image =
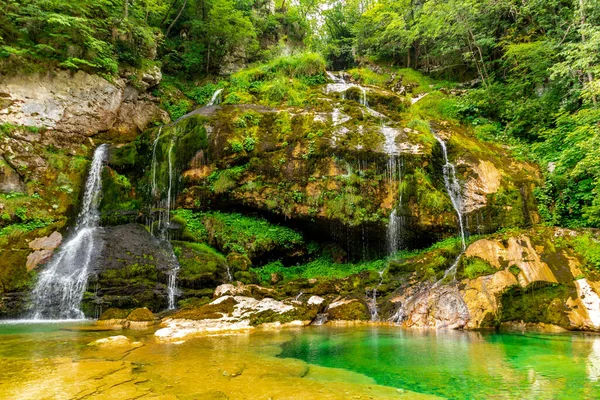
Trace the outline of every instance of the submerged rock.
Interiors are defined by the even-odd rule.
[[[88,344],[88,346],[105,347],[131,346],[136,347],[142,346],[142,343],[138,342],[132,342],[128,337],[121,335],[113,336],[97,340]]]

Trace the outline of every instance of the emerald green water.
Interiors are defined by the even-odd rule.
[[[454,399],[600,399],[600,336],[569,334],[509,334],[445,331],[409,331],[389,327],[347,328],[315,327],[296,334],[292,340],[284,344],[281,357],[295,358],[320,366],[346,369],[369,376],[379,384]]]
[[[91,323],[49,324],[0,324],[0,398],[31,399],[88,398],[92,399],[165,398],[198,399],[336,399],[422,399],[430,395],[453,399],[600,399],[600,336],[579,334],[500,334],[452,331],[420,331],[386,327],[315,327],[190,338],[181,344],[157,343],[151,330],[98,331]],[[139,345],[99,347],[89,346],[90,341],[121,334]]]

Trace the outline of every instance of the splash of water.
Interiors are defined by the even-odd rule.
[[[210,100],[207,104],[207,106],[217,105],[220,104],[221,100],[221,94],[223,90],[222,88],[218,89],[217,89],[213,94]]]
[[[101,176],[108,146],[104,144],[99,146],[95,151],[85,187],[82,205],[73,234],[64,243],[53,257],[48,266],[41,274],[33,291],[33,300],[34,306],[33,319],[37,320],[76,319],[84,319],[84,314],[80,308],[81,302],[87,283],[89,271],[93,266],[102,247],[101,229],[99,225],[99,215],[98,208],[102,193],[102,183]]]

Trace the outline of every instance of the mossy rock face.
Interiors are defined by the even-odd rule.
[[[0,293],[0,318],[15,318],[22,317],[26,312],[28,307],[29,293],[27,292],[11,292],[9,293]]]
[[[244,284],[257,284],[259,283],[257,278],[253,273],[246,271],[236,271],[234,275],[234,279],[237,281],[241,282]]]
[[[112,307],[103,312],[99,318],[99,320],[109,320],[118,319],[116,320],[126,319],[129,314],[129,312],[130,311]]]
[[[170,245],[155,238],[140,225],[130,224],[120,226],[104,228],[104,245],[98,260],[98,268],[92,272],[88,281],[88,289],[91,291],[84,293],[83,306],[85,313],[93,315],[95,307],[114,307],[126,309],[132,309],[140,307],[146,307],[153,311],[159,311],[167,307],[167,273],[174,265]]]
[[[513,321],[521,321],[535,323],[539,322],[557,325],[566,328],[570,328],[571,326],[568,315],[570,308],[567,304],[568,298],[577,299],[577,292],[575,286],[571,283],[570,285],[562,284],[544,284],[541,282],[532,283],[530,288],[522,288],[516,287],[508,290],[502,294],[501,301],[501,310],[500,319],[502,322]]]
[[[137,308],[127,315],[127,320],[137,322],[145,322],[154,321],[156,318],[154,314],[147,308]]]
[[[365,321],[370,319],[370,315],[367,307],[362,301],[356,300],[351,300],[339,305],[337,305],[333,308],[328,308],[327,311],[330,320],[361,321]]]

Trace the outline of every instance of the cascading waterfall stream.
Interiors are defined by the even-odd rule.
[[[158,216],[156,222],[152,216],[148,222],[149,224],[151,233],[156,236],[165,243],[169,250],[170,256],[170,267],[167,273],[167,295],[168,309],[175,309],[177,290],[177,277],[180,267],[177,259],[173,252],[169,239],[170,219],[170,214],[173,204],[173,182],[175,171],[173,157],[173,151],[175,144],[175,139],[171,137],[166,155],[167,161],[167,176],[164,180],[162,176],[157,178],[157,171],[160,166],[157,155],[157,149],[161,138],[162,131],[161,127],[153,144],[152,164],[151,171],[152,177],[151,190],[151,194],[155,201]],[[159,179],[166,182],[161,190],[159,183]]]
[[[444,161],[443,171],[445,187],[458,217],[461,239],[461,251],[451,266],[446,270],[443,278],[435,284],[437,285],[449,277],[455,278],[456,272],[460,259],[466,248],[466,238],[463,213],[463,203],[460,184],[456,176],[455,167],[449,160],[447,152],[447,147],[445,142],[436,132],[432,130],[434,136],[440,145],[442,150]]]
[[[364,108],[368,114],[380,119],[380,131],[384,138],[383,150],[388,157],[387,169],[386,173],[388,184],[392,187],[394,181],[400,181],[402,176],[402,160],[399,149],[396,143],[396,138],[399,133],[398,131],[386,123],[386,116],[374,110],[369,106],[366,88],[360,85],[348,83],[343,79],[343,72],[337,76],[330,72],[326,73],[334,83],[327,85],[326,92],[337,92],[341,93],[342,99],[346,99],[345,94],[347,90],[353,87],[358,87],[361,91],[361,96],[359,102]],[[387,250],[388,255],[393,255],[400,249],[400,239],[404,224],[404,218],[397,216],[398,212],[397,207],[394,207],[390,215],[390,220],[386,234]],[[366,302],[370,312],[372,321],[378,321],[379,319],[377,300],[377,293],[379,288],[383,282],[383,276],[384,270],[379,271],[380,280],[377,286],[371,290],[366,289]],[[399,207],[402,202],[402,197],[400,192],[399,203]],[[333,117],[335,121],[335,113]]]
[[[466,239],[463,215],[463,202],[461,194],[461,188],[455,172],[455,166],[449,162],[446,143],[434,131],[434,136],[440,145],[442,150],[444,161],[443,172],[445,187],[458,217],[463,252],[466,248]]]
[[[385,269],[378,271],[380,279],[376,287],[372,290],[366,289],[366,300],[367,306],[369,310],[372,322],[376,322],[379,321],[379,318],[377,302],[377,296],[379,288],[383,283],[383,276]]]
[[[207,104],[207,106],[217,105],[220,104],[221,98],[221,94],[223,90],[222,88],[218,89],[213,93],[213,94],[210,100]]]
[[[98,208],[102,193],[102,183],[101,176],[108,146],[103,144],[95,150],[88,177],[86,181],[82,205],[74,231],[53,257],[48,266],[41,274],[33,291],[33,302],[34,306],[33,319],[39,320],[56,319],[84,319],[84,314],[80,308],[81,302],[87,283],[88,275],[102,247],[101,229],[99,225],[99,215]]]
[[[352,83],[347,83],[342,72],[337,75],[327,70],[327,75],[334,82],[326,86],[326,93],[336,92],[341,94],[342,99],[346,99],[345,94],[348,89],[355,87],[361,90],[361,95],[359,102],[370,115],[380,119],[381,124],[380,131],[384,138],[383,150],[388,156],[387,174],[388,184],[391,186],[396,179],[400,182],[402,173],[402,159],[396,142],[396,138],[399,133],[396,129],[390,126],[386,122],[386,116],[373,109],[369,106],[366,88],[360,85]],[[398,212],[395,206],[390,215],[390,220],[386,234],[387,250],[388,255],[396,254],[400,247],[400,239],[404,223],[403,217],[397,216]],[[335,125],[336,119],[335,108],[333,117]],[[401,206],[402,199],[400,194],[399,206]]]
[[[432,293],[435,295],[442,283],[447,281],[449,278],[454,280],[456,276],[456,271],[461,258],[466,249],[466,234],[464,224],[463,207],[463,203],[460,184],[456,176],[455,167],[449,160],[445,141],[432,128],[432,133],[440,145],[442,150],[444,162],[443,168],[444,184],[458,217],[461,240],[461,251],[449,268],[444,272],[444,276],[432,285],[428,285],[425,289],[418,291],[406,299],[396,312],[390,319],[391,322],[398,323],[402,323],[410,314],[412,309],[423,302],[428,300]]]

